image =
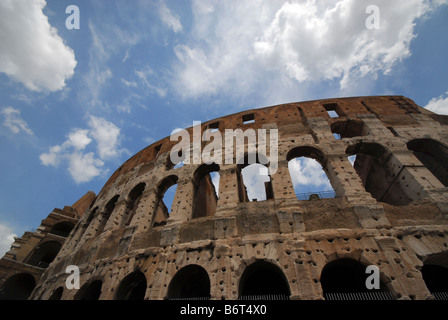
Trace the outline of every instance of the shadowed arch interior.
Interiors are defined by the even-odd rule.
[[[143,273],[139,271],[135,271],[125,277],[121,282],[117,290],[115,298],[117,300],[144,300],[145,295],[147,286],[147,282],[145,277]]]
[[[170,283],[168,290],[168,299],[185,299],[189,298],[208,299],[210,298],[210,280],[208,274],[205,269],[197,265],[189,265],[179,270],[174,276]]]
[[[240,298],[244,299],[247,297],[255,297],[263,299],[263,297],[274,296],[281,296],[285,299],[288,299],[290,295],[290,291],[288,283],[285,276],[279,267],[271,263],[260,260],[253,263],[246,268],[241,277],[239,284],[239,294]]]
[[[36,284],[35,278],[31,275],[27,273],[20,273],[13,276],[7,279],[0,290],[0,300],[27,300],[31,294]]]

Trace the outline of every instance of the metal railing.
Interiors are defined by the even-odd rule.
[[[247,295],[241,296],[240,295],[239,300],[289,300],[289,295],[283,294],[267,294],[263,295]]]
[[[306,200],[325,199],[334,198],[337,196],[336,195],[335,191],[315,191],[317,192],[298,193],[296,195],[297,199],[300,200]]]
[[[448,292],[431,292],[431,293],[435,298],[435,300],[448,300]]]
[[[374,292],[364,292],[342,293],[326,293],[325,295],[325,299],[330,301],[341,300],[363,301],[380,300],[395,300],[393,296],[390,292],[385,292],[379,291],[381,292],[372,291]]]

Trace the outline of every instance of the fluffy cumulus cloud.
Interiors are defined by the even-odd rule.
[[[3,121],[3,125],[9,129],[12,133],[17,134],[21,132],[24,132],[29,135],[34,135],[33,131],[30,129],[26,121],[21,117],[21,111],[12,107],[5,107],[0,110],[0,114],[2,115],[4,119]]]
[[[364,0],[332,0],[276,1],[249,0],[236,2],[201,0],[194,0],[192,9],[194,16],[193,24],[188,40],[175,46],[177,61],[174,71],[177,77],[174,83],[177,90],[183,97],[191,98],[225,92],[231,95],[240,95],[257,92],[272,95],[274,92],[288,90],[295,93],[301,86],[323,80],[332,80],[338,83],[341,90],[346,89],[363,77],[375,78],[379,74],[389,74],[396,63],[410,56],[410,43],[415,37],[414,28],[416,20],[446,1],[411,0],[405,1],[378,0],[374,2],[380,13],[375,22],[373,12],[366,12],[367,7],[373,2]],[[378,23],[379,29],[371,29],[366,26],[366,21],[371,22]]]
[[[66,164],[69,173],[76,183],[88,182],[97,176],[108,173],[104,167],[107,161],[114,159],[124,153],[129,153],[126,149],[120,147],[120,137],[121,139],[120,129],[114,124],[100,117],[90,116],[88,123],[89,129],[74,129],[66,136],[66,140],[60,145],[52,146],[47,153],[40,154],[40,160],[43,165],[57,167],[62,163]],[[95,151],[88,150],[88,146],[94,141],[96,145]]]
[[[250,201],[257,199],[257,201],[261,201],[266,200],[266,195],[265,182],[271,181],[268,175],[268,168],[260,164],[252,164],[242,169],[243,182],[245,186],[248,197]]]
[[[293,185],[296,192],[330,191],[332,190],[332,188],[324,170],[323,170],[321,165],[313,159],[307,158],[297,158],[290,161],[288,165]],[[307,188],[307,190],[303,190],[301,187]]]
[[[448,115],[448,91],[444,94],[446,95],[440,95],[442,96],[436,98],[432,98],[425,107],[427,109],[438,114],[447,115]]]
[[[9,227],[0,224],[0,257],[1,257],[8,251],[9,251],[11,245],[14,241],[14,237],[18,236],[17,235],[13,233],[11,229]]]
[[[5,73],[14,80],[22,83],[29,89],[35,91],[56,91],[62,89],[66,84],[66,80],[72,77],[77,63],[72,49],[67,46],[58,34],[56,29],[49,24],[48,19],[42,11],[46,4],[45,0],[1,0],[0,5],[0,72]]]

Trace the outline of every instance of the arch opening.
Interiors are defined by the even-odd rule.
[[[63,287],[57,287],[59,288],[55,289],[51,295],[48,300],[61,300],[63,292]]]
[[[56,241],[47,241],[38,245],[30,256],[27,260],[27,264],[29,264],[41,268],[47,268],[51,262],[55,259],[61,248],[61,244]]]
[[[196,170],[194,174],[194,195],[193,218],[205,217],[214,215],[216,211],[218,199],[219,198],[218,194],[219,180],[219,172],[220,168],[218,164],[213,163],[209,165],[204,164],[199,167]]]
[[[147,282],[145,277],[143,273],[139,271],[135,271],[125,277],[121,282],[117,290],[115,298],[117,300],[144,300],[145,295],[147,286]]]
[[[102,286],[102,281],[100,280],[95,280],[93,281],[88,283],[82,286],[77,293],[74,298],[74,300],[98,300],[101,294]]]
[[[27,300],[31,294],[35,287],[36,282],[33,276],[29,274],[25,273],[21,273],[12,276],[7,279],[0,290],[0,300]]]
[[[380,144],[373,143],[360,142],[347,148],[346,153],[351,156],[356,155],[353,166],[361,179],[366,191],[370,193],[377,201],[399,206],[408,205],[412,200],[405,191],[403,185],[405,176],[401,174],[404,168],[403,166],[399,172],[394,172],[391,154]]]
[[[426,168],[446,187],[448,187],[448,148],[436,141],[432,139],[415,139],[408,142],[407,146]]]
[[[127,201],[126,213],[124,214],[124,218],[125,220],[124,225],[125,227],[130,225],[137,209],[143,193],[145,189],[146,185],[145,183],[140,183],[134,187],[130,192],[128,196]]]
[[[74,227],[74,224],[70,222],[66,221],[62,221],[64,222],[60,222],[54,225],[49,232],[49,233],[64,237],[67,237],[70,233]]]
[[[442,254],[437,254],[431,257],[425,261],[421,270],[422,276],[427,288],[435,298],[437,300],[448,300],[448,253],[440,253]]]
[[[96,234],[97,236],[101,234],[103,231],[111,215],[115,208],[117,202],[119,198],[119,195],[115,195],[106,205],[104,211],[100,216],[101,216],[99,225]]]
[[[285,276],[279,267],[269,262],[259,260],[248,266],[242,274],[239,285],[239,299],[244,300],[289,300],[290,292],[289,286]]]
[[[322,286],[323,293],[325,300],[393,300],[392,296],[388,291],[384,283],[380,279],[379,289],[368,289],[366,285],[366,281],[369,276],[366,272],[366,267],[358,261],[348,258],[344,258],[330,262],[323,268],[320,281]]]
[[[206,300],[210,299],[210,280],[208,274],[205,269],[197,265],[189,265],[179,270],[174,276],[169,285],[167,299],[177,299]]]
[[[326,198],[336,198],[336,193],[324,168],[325,160],[323,153],[321,151],[314,148],[305,146],[292,149],[287,155],[288,167],[291,179],[297,199],[300,200],[312,200]]]
[[[157,189],[157,204],[155,210],[153,222],[153,227],[161,226],[166,224],[166,220],[169,218],[170,214],[173,209],[174,201],[178,185],[178,177],[174,175],[171,175],[162,180]]]
[[[245,202],[262,201],[274,199],[272,183],[272,179],[270,175],[268,167],[269,163],[268,159],[264,155],[257,153],[245,154],[242,158],[237,161],[238,165],[238,170],[237,175],[239,198],[240,202]]]

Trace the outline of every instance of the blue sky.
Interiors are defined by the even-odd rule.
[[[204,121],[247,109],[298,101],[345,96],[396,94],[407,96],[420,105],[440,113],[448,114],[448,36],[448,0],[368,0],[273,1],[261,0],[233,1],[201,0],[108,1],[48,0],[0,0],[0,255],[7,251],[14,235],[21,236],[24,231],[36,228],[53,209],[72,204],[89,190],[98,193],[111,174],[127,159],[151,143],[170,135],[173,129],[192,126],[193,121]],[[66,29],[66,7],[75,4],[80,11],[80,29]],[[308,170],[312,164],[296,164],[292,170],[304,181],[319,181]],[[378,30],[367,28],[366,21],[370,16],[365,9],[374,4],[379,10]],[[323,188],[324,182],[307,188]]]

